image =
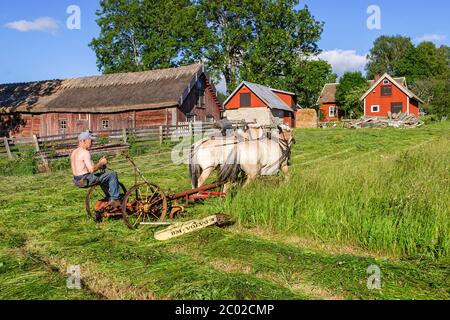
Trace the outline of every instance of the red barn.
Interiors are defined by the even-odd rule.
[[[112,74],[63,80],[55,80],[27,83],[0,85],[0,135],[12,135],[19,137],[36,135],[41,136],[58,135],[68,133],[77,133],[87,130],[97,131],[144,127],[155,125],[175,125],[180,122],[221,120],[222,106],[217,97],[215,87],[206,73],[203,65],[194,64],[182,67],[141,72]]]
[[[369,117],[388,117],[389,112],[393,114],[404,113],[412,114],[419,117],[419,111],[420,103],[424,103],[421,99],[408,89],[405,78],[393,78],[387,74],[384,75],[375,80],[369,90],[361,97],[364,107],[364,116]]]
[[[271,125],[279,121],[294,128],[294,113],[296,108],[297,100],[295,93],[280,90],[261,85],[248,82],[242,82],[224,103],[225,112],[224,114],[230,121],[239,121],[256,122],[262,125]]]

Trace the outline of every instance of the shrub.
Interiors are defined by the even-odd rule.
[[[5,176],[16,176],[31,175],[37,172],[37,162],[35,158],[35,152],[30,150],[26,152],[21,153],[13,160],[4,160],[0,161],[0,175]]]
[[[98,140],[97,138],[97,143],[102,146],[107,145],[109,143],[109,139],[107,135],[99,135]]]
[[[426,124],[430,124],[438,122],[440,122],[441,118],[437,115],[425,115],[427,116],[422,116],[420,119]]]

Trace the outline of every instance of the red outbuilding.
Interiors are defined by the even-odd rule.
[[[404,113],[416,115],[418,118],[420,115],[419,111],[420,105],[423,101],[419,97],[409,90],[405,78],[393,78],[387,74],[384,75],[375,80],[369,90],[360,98],[363,103],[364,113],[364,117],[388,117],[388,113],[395,114]]]
[[[338,83],[329,83],[325,85],[317,102],[320,108],[320,115],[319,122],[334,122],[339,120],[339,107],[336,100],[336,92]]]
[[[261,85],[248,82],[242,82],[228,98],[224,103],[225,113],[223,115],[232,121],[238,121],[255,122],[262,125],[271,125],[275,122],[281,122],[294,128],[294,113],[296,109],[296,97],[295,93],[280,90]]]

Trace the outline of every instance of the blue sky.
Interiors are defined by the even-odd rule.
[[[97,0],[42,0],[38,1],[22,0],[0,1],[0,37],[2,45],[0,52],[0,83],[17,82],[73,77],[98,74],[95,55],[88,45],[91,40],[98,35],[99,29],[96,24],[95,10],[99,8]],[[450,2],[443,0],[431,0],[425,1],[407,0],[342,0],[338,1],[322,0],[300,0],[300,6],[307,4],[316,19],[325,22],[325,29],[319,45],[324,52],[320,56],[331,63],[338,74],[348,70],[362,70],[365,63],[365,56],[378,36],[399,34],[409,36],[416,42],[425,39],[433,40],[438,45],[445,44],[450,46],[450,25],[448,21],[448,12],[450,12]],[[65,22],[69,16],[66,12],[69,5],[78,5],[81,10],[81,30],[68,30]],[[366,9],[371,5],[377,5],[381,11],[381,30],[368,30],[366,22],[369,17]]]

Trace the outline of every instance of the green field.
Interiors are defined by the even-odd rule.
[[[143,227],[136,231],[129,231],[119,219],[96,224],[86,219],[84,209],[85,191],[72,188],[70,170],[62,170],[47,174],[0,177],[0,299],[450,299],[450,122],[408,130],[349,130],[343,129],[297,130],[291,172],[288,181],[283,176],[263,179],[242,190],[236,190],[225,200],[213,199],[189,209],[187,220],[220,212],[231,214],[236,221],[235,225],[224,229],[213,227],[166,242],[157,242],[153,238],[154,229]],[[146,155],[136,157],[136,161],[149,179],[166,190],[179,191],[190,188],[187,166],[171,164],[170,154],[163,152],[160,156]],[[66,290],[66,268],[70,265],[80,265],[84,285],[82,290]],[[122,158],[112,160],[111,166],[127,186],[133,184],[133,171]],[[377,265],[382,273],[381,290],[368,290],[367,285],[367,267]]]

